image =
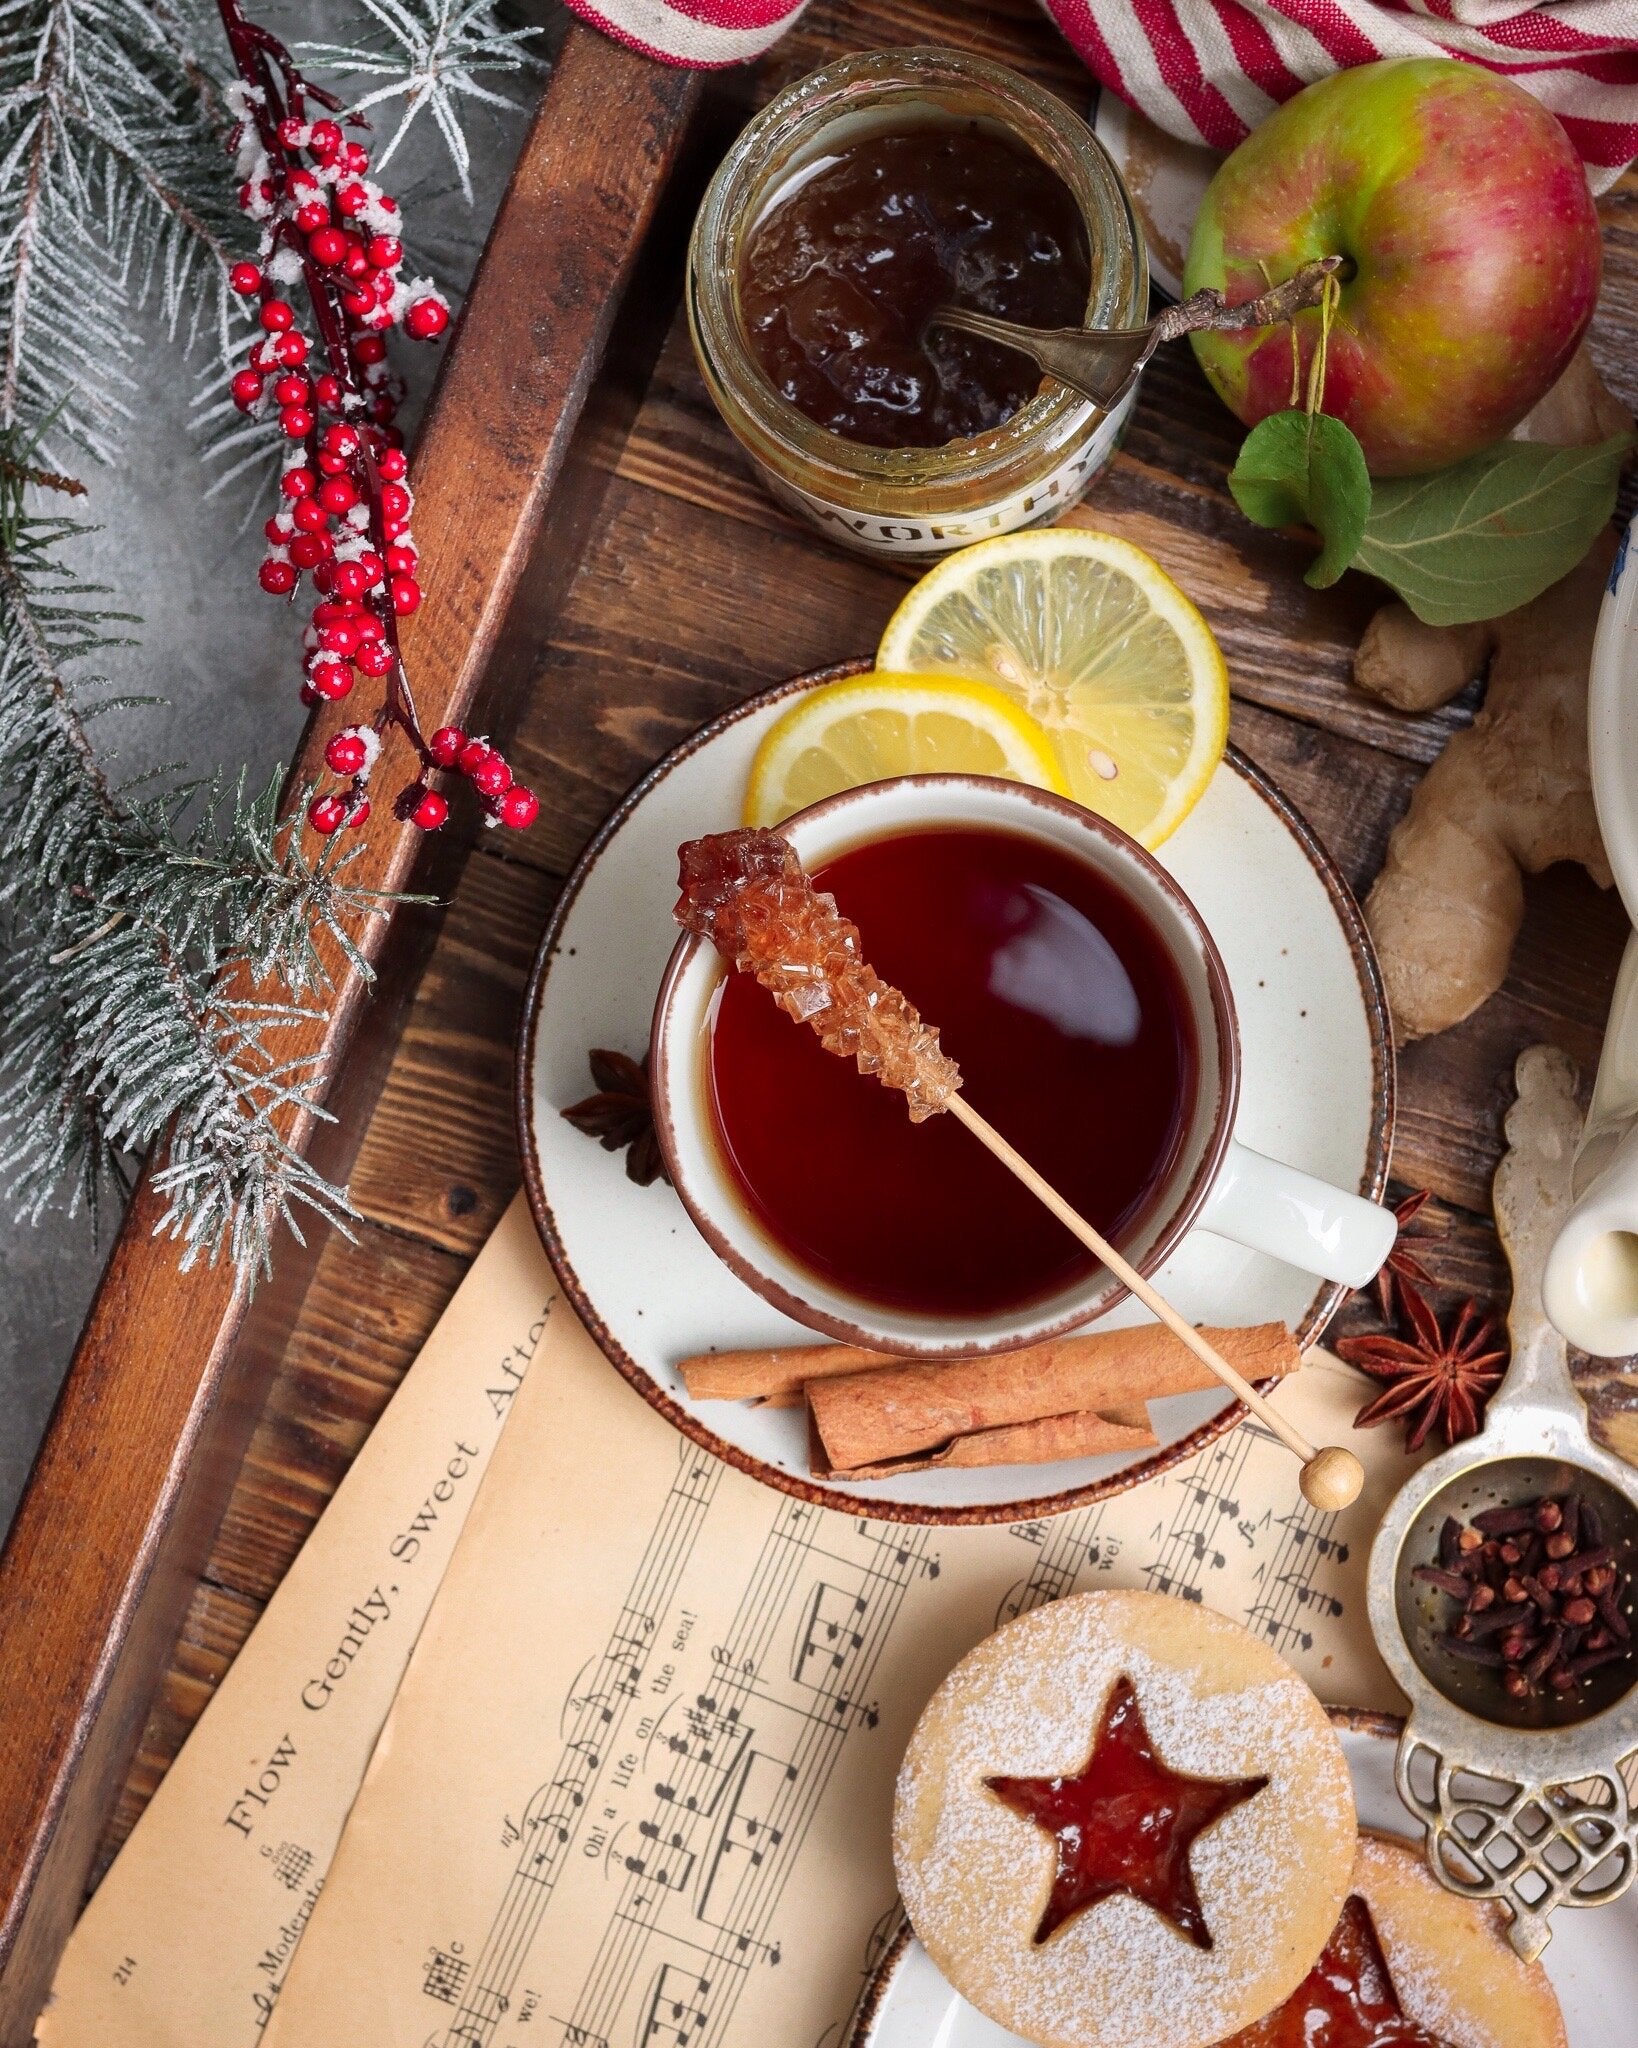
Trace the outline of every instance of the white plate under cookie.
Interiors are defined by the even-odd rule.
[[[1554,1935],[1542,1959],[1563,2010],[1570,2048],[1608,2048],[1623,2028],[1617,2014],[1638,2012],[1638,1888],[1611,1905],[1594,1910],[1560,1912],[1554,1919]],[[1031,2048],[1027,2042],[983,2017],[951,1989],[918,1941],[905,1930],[887,1949],[865,1994],[845,2048]],[[1361,1825],[1405,1837],[1408,1819],[1392,1782],[1399,1725],[1388,1716],[1357,1715],[1334,1709],[1352,1776]]]
[[[738,824],[749,765],[763,735],[794,694],[865,666],[854,664],[780,685],[707,726],[664,759],[612,814],[571,875],[535,962],[525,1011],[517,1086],[520,1145],[533,1214],[566,1293],[612,1363],[679,1429],[758,1479],[830,1506],[908,1521],[1009,1521],[1085,1503],[1128,1486],[1192,1453],[1237,1418],[1239,1405],[1215,1390],[1153,1404],[1159,1451],[1040,1467],[921,1473],[852,1490],[810,1478],[802,1411],[689,1401],[674,1365],[703,1350],[817,1341],[738,1280],[711,1252],[668,1185],[634,1186],[621,1161],[566,1123],[559,1112],[589,1093],[588,1049],[644,1053],[654,997],[675,939],[676,853],[681,841]],[[1233,750],[1202,801],[1157,856],[1198,906],[1226,961],[1241,1028],[1244,1073],[1237,1135],[1253,1148],[1374,1198],[1384,1189],[1392,1121],[1392,1055],[1385,1000],[1363,922],[1342,878],[1299,814],[1260,771]],[[1155,1278],[1192,1320],[1224,1326],[1283,1320],[1309,1342],[1321,1332],[1343,1291],[1195,1229]],[[1144,1319],[1129,1300],[1102,1319],[1101,1328]]]

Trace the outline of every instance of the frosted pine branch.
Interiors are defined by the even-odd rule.
[[[0,427],[52,418],[63,433],[105,460],[112,452],[112,433],[127,407],[130,322],[139,304],[158,306],[171,333],[188,344],[207,331],[226,349],[231,325],[242,318],[225,285],[225,264],[243,238],[220,155],[220,104],[214,83],[186,43],[178,19],[133,0],[0,0]]]
[[[86,726],[112,699],[87,665],[124,623],[62,565],[61,550],[79,529],[74,520],[30,507],[31,450],[0,438],[0,840],[9,854],[0,882],[0,1171],[21,1214],[37,1215],[69,1174],[93,1206],[105,1171],[120,1176],[126,1157],[157,1148],[156,1184],[170,1204],[162,1227],[184,1244],[184,1264],[226,1253],[251,1272],[266,1265],[276,1224],[297,1228],[302,1209],[344,1224],[348,1202],[287,1143],[290,1120],[315,1113],[316,1065],[286,1052],[291,1029],[310,1020],[329,989],[322,942],[362,970],[352,932],[381,906],[375,893],[347,883],[349,856],[332,843],[308,858],[297,826],[278,824],[278,781],[250,797],[241,782],[185,783],[135,802],[108,783]]]
[[[350,102],[349,112],[357,115],[402,98],[404,107],[390,138],[373,153],[377,172],[389,162],[420,112],[426,111],[437,126],[466,197],[471,201],[470,152],[459,120],[458,101],[463,98],[505,108],[514,104],[505,96],[478,83],[477,73],[516,72],[534,61],[524,46],[536,29],[502,30],[489,0],[361,0],[379,29],[371,44],[305,43],[298,46],[310,69],[335,79],[383,79]]]

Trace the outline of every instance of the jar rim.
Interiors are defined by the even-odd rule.
[[[719,405],[724,385],[758,440],[845,485],[887,488],[968,487],[1027,452],[1056,449],[1105,415],[1093,402],[1063,387],[1038,393],[993,430],[933,447],[883,447],[842,436],[810,419],[776,389],[753,354],[741,319],[738,289],[743,239],[761,216],[758,202],[794,154],[839,120],[903,100],[935,99],[940,91],[968,96],[973,104],[953,110],[997,121],[1064,179],[1081,212],[1094,258],[1085,319],[1093,325],[1137,324],[1147,310],[1147,253],[1121,176],[1089,125],[1067,104],[1015,71],[984,58],[935,44],[848,54],[797,80],[760,111],[738,137],[711,180],[695,220],[688,253],[687,305],[696,353]]]

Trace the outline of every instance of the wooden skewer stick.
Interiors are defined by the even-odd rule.
[[[1278,1413],[1266,1399],[1067,1201],[959,1092],[951,1092],[945,1106],[1088,1248],[1143,1305],[1175,1334],[1302,1462],[1300,1484],[1305,1500],[1323,1512],[1333,1512],[1354,1502],[1362,1489],[1364,1473],[1358,1457],[1342,1446],[1317,1448]]]

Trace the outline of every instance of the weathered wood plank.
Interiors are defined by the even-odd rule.
[[[192,1595],[172,1656],[118,1800],[98,1847],[89,1876],[89,1888],[94,1888],[138,1818],[259,1617],[262,1604],[203,1580]]]
[[[475,1255],[499,1219],[520,1181],[511,1111],[514,1050],[528,969],[557,892],[556,880],[525,862],[479,853],[467,862],[352,1175],[351,1195],[363,1215],[468,1257]]]

